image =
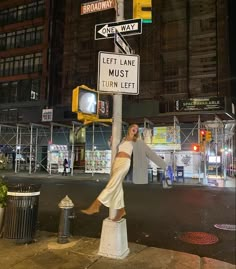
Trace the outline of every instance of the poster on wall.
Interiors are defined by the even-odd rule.
[[[181,151],[183,152],[178,152],[178,154],[176,154],[176,166],[183,166],[184,168],[184,172],[185,176],[195,178],[193,177],[198,177],[199,173],[200,160],[200,156],[199,153],[194,152],[190,151]]]
[[[69,162],[69,158],[68,149],[67,145],[61,145],[53,144],[49,144],[48,146],[48,150],[47,167],[48,171],[56,173],[59,172],[59,173],[63,172],[64,167],[63,166],[64,159],[67,159]]]
[[[86,150],[85,155],[85,172],[88,173],[93,173],[91,172],[98,173],[110,173],[111,165],[111,150],[96,150],[94,151]]]
[[[163,127],[154,127],[153,130],[152,144],[152,148],[158,150],[181,150],[180,128],[181,127],[177,126],[175,128],[172,126],[165,126]]]

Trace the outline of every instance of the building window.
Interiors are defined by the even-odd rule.
[[[0,76],[2,77],[4,74],[4,69],[5,63],[4,59],[0,59]]]
[[[15,48],[20,48],[25,46],[25,30],[22,30],[15,32],[16,36],[16,43]]]
[[[10,84],[9,82],[8,91],[9,91],[8,94],[8,99],[10,103],[13,103],[17,101],[17,82],[11,82]]]
[[[34,72],[41,72],[42,70],[42,54],[40,53],[36,53],[35,56],[34,61],[35,59],[34,68]]]
[[[18,21],[22,21],[26,20],[27,16],[27,6],[25,5],[21,5],[23,6],[18,6],[18,13],[17,11],[18,15]]]
[[[24,58],[24,73],[32,73],[34,69],[33,70],[34,60],[33,54],[28,54],[30,55],[25,55]]]
[[[22,56],[18,56],[6,58],[0,60],[0,75],[3,76],[11,76],[11,75],[27,73],[41,72],[42,68],[42,53],[37,53],[33,54],[30,54]]]
[[[17,56],[15,57],[14,66],[14,75],[21,74],[23,73],[23,56]]]
[[[3,33],[1,34],[0,35],[0,51],[2,51],[6,49],[6,35],[7,34]]]
[[[15,47],[15,37],[14,33],[9,33],[7,34],[6,47],[8,49],[10,49]]]
[[[17,22],[17,8],[11,8],[9,9],[8,18],[8,23],[10,24],[15,22],[16,20]]]
[[[40,92],[40,80],[32,80],[31,89],[30,96],[30,100],[39,100]]]
[[[5,50],[15,48],[19,48],[26,47],[42,43],[43,37],[43,27],[41,26],[37,26],[39,27],[34,27],[21,30],[13,32],[5,33],[0,35],[0,46],[1,50]]]
[[[9,10],[8,9],[6,10],[0,10],[0,25],[4,25],[8,24],[8,14]]]
[[[16,7],[3,10],[0,10],[0,25],[5,25],[20,22],[26,20],[31,20],[35,18],[44,16],[45,12],[45,4],[44,0],[36,0],[26,5],[21,5]]]
[[[4,76],[9,76],[13,75],[14,59],[14,57],[8,57],[10,58],[6,58],[5,61]]]
[[[18,112],[16,108],[12,109],[6,109],[0,110],[0,121],[3,122],[17,121],[18,116]]]
[[[37,80],[23,80],[11,82],[4,83],[0,83],[0,104],[12,103],[21,102],[32,101],[36,101],[40,99],[40,90],[41,82],[38,78]]]

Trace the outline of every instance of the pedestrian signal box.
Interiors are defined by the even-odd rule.
[[[72,102],[72,112],[76,112],[76,113],[80,112],[80,113],[88,115],[92,115],[97,116],[98,112],[98,93],[96,90],[88,88],[87,86],[83,85],[81,85],[73,89]]]
[[[72,112],[78,113],[77,114],[77,119],[84,122],[84,124],[89,124],[93,122],[104,122],[111,123],[112,119],[107,117],[111,116],[110,115],[109,110],[109,100],[106,98],[102,98],[102,100],[99,100],[99,95],[97,91],[88,87],[84,85],[80,85],[73,89],[72,98]],[[99,119],[99,115],[104,118]]]
[[[142,20],[142,22],[145,23],[152,23],[152,0],[133,0],[133,18],[143,19]]]

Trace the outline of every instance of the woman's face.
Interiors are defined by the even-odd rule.
[[[136,135],[138,132],[138,125],[135,124],[131,126],[130,129],[129,133],[132,135]]]

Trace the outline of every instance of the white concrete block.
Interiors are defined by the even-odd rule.
[[[128,243],[127,236],[127,232],[126,219],[121,219],[120,221],[116,222],[113,221],[107,218],[103,220],[103,223],[101,236],[99,250],[98,255],[116,259],[122,259],[126,257],[129,253]]]

